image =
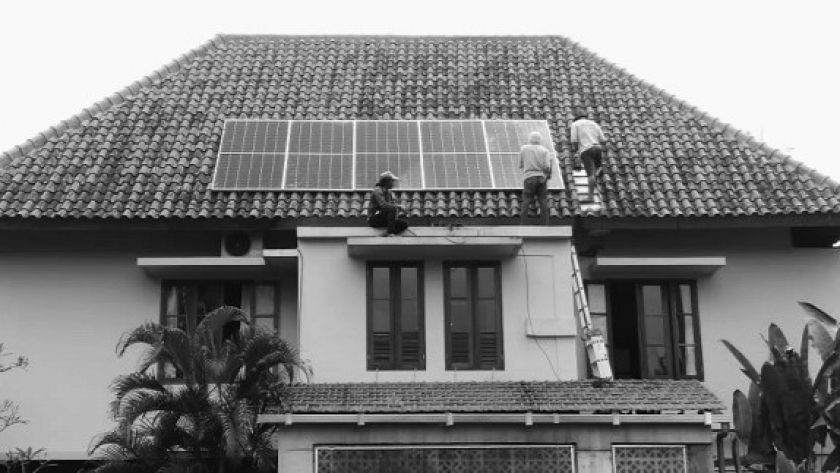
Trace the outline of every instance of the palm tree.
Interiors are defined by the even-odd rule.
[[[125,334],[117,345],[118,356],[123,356],[128,348],[135,345],[145,346],[137,372],[117,377],[111,386],[116,396],[110,406],[110,413],[117,424],[114,429],[94,439],[90,451],[106,461],[94,471],[101,473],[116,471],[156,472],[161,471],[205,472],[252,471],[276,471],[276,454],[269,440],[277,427],[257,422],[257,417],[269,404],[282,402],[286,386],[293,382],[297,372],[308,376],[309,370],[296,351],[275,334],[257,330],[249,324],[243,312],[238,308],[223,306],[209,313],[201,322],[192,336],[179,329],[148,322]],[[165,383],[154,372],[160,366],[172,366],[179,375],[178,383]]]

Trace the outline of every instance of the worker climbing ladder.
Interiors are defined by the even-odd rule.
[[[608,354],[603,336],[597,328],[593,327],[577,254],[573,243],[571,248],[573,296],[579,322],[582,329],[582,337],[586,346],[587,356],[592,374],[597,378],[603,380],[612,380],[613,377]]]

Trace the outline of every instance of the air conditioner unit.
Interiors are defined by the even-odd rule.
[[[262,234],[257,232],[239,231],[227,232],[222,238],[221,247],[221,255],[224,257],[262,257],[263,245]]]

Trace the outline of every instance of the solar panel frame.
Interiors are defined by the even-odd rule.
[[[225,123],[211,186],[212,190],[229,191],[335,191],[364,190],[371,187],[369,166],[361,160],[374,160],[382,172],[389,170],[401,177],[397,190],[501,190],[521,188],[521,173],[513,179],[510,163],[518,158],[519,148],[526,143],[529,131],[540,131],[543,145],[553,151],[551,130],[546,120],[303,120],[227,119]],[[463,171],[464,167],[478,169],[478,177],[467,174],[455,177],[456,183],[450,175],[435,176],[434,172],[449,172],[453,169]],[[564,189],[558,164],[555,158],[553,177],[548,183],[551,190]],[[307,168],[314,158],[326,168],[304,171],[307,177],[302,177],[300,170],[303,156],[307,156]],[[452,130],[471,130],[469,138],[460,142],[458,133],[445,133]],[[458,163],[453,166],[445,161],[446,157],[456,160],[473,160],[471,164]],[[234,156],[240,156],[237,171],[229,177]],[[401,131],[408,131],[409,142],[403,151]],[[374,132],[373,140],[362,132],[372,124]],[[332,177],[337,164],[340,173],[348,173],[349,177]],[[325,170],[328,177],[326,184],[316,180]],[[396,139],[388,136],[389,124],[395,124],[390,130],[396,130]],[[248,141],[248,134],[263,137],[263,144],[254,139]],[[436,137],[452,141],[446,144],[432,141]],[[384,130],[384,145],[380,147],[380,130]],[[247,174],[240,171],[244,163],[250,166]],[[260,167],[259,173],[251,172],[256,162]],[[270,123],[277,123],[276,134],[271,130]],[[324,161],[324,157],[335,157],[338,161]],[[295,134],[301,130],[309,130],[305,137],[303,133]],[[384,163],[379,163],[379,156],[386,157]],[[236,140],[236,133],[242,133],[242,139]],[[411,159],[417,159],[417,166],[411,164]],[[431,130],[435,132],[424,135],[424,130]],[[484,162],[474,161],[482,155]],[[270,166],[266,178],[265,167]],[[278,177],[278,162],[281,169]]]

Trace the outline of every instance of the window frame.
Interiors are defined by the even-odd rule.
[[[246,315],[250,323],[256,328],[256,318],[268,318],[266,315],[257,315],[257,286],[262,285],[269,285],[273,287],[273,296],[272,301],[274,306],[273,327],[274,332],[279,334],[280,328],[280,287],[281,281],[277,279],[239,278],[220,278],[194,279],[179,278],[175,279],[161,279],[160,284],[160,296],[159,323],[165,327],[169,327],[167,309],[168,295],[170,290],[177,287],[186,287],[189,294],[186,304],[186,317],[185,332],[191,337],[195,332],[199,323],[197,311],[198,295],[198,286],[218,284],[223,288],[227,284],[239,283],[243,299],[248,292],[248,302],[247,307],[239,307]],[[157,378],[165,383],[178,383],[182,379],[176,376],[170,377],[166,376],[166,369],[163,363],[158,363]],[[221,296],[223,306],[224,304],[224,295]]]
[[[408,261],[368,261],[366,267],[366,365],[368,371],[393,371],[426,370],[425,286],[425,274],[423,260],[410,260]],[[377,365],[374,354],[374,344],[373,273],[376,268],[387,268],[389,275],[389,306],[390,324],[393,328],[391,334],[391,362],[389,366]],[[414,364],[405,362],[402,357],[401,305],[402,299],[401,295],[402,283],[399,271],[404,268],[413,268],[417,270],[417,282],[416,295],[417,299],[418,347],[418,362]]]
[[[704,371],[701,334],[701,322],[697,281],[692,279],[599,279],[583,281],[588,299],[590,284],[603,285],[605,289],[605,307],[607,318],[608,335],[607,341],[610,358],[613,359],[613,338],[614,330],[611,306],[613,294],[611,287],[613,283],[620,282],[634,285],[636,301],[636,313],[638,329],[636,336],[638,345],[641,379],[691,379],[704,380]],[[669,359],[669,372],[666,377],[650,375],[648,371],[647,334],[644,320],[642,286],[657,286],[662,288],[662,306],[667,312],[665,319],[667,337],[665,344]],[[691,293],[691,307],[693,311],[690,315],[693,323],[693,329],[696,366],[697,374],[693,376],[678,372],[679,362],[681,358],[680,349],[679,317],[688,316],[680,311],[676,295],[682,285],[688,285]]]
[[[501,266],[500,261],[445,261],[443,265],[443,271],[445,327],[445,370],[450,371],[479,371],[504,370],[505,364],[504,350],[503,303],[502,299]],[[472,346],[471,355],[472,360],[469,366],[455,366],[452,360],[453,350],[452,346],[451,275],[452,268],[466,268],[468,276],[467,284],[470,291],[471,311],[471,319],[473,330],[471,342]],[[490,268],[494,270],[494,275],[497,335],[496,362],[495,366],[482,366],[480,347],[480,333],[477,329],[478,325],[478,284],[477,272],[479,268]]]

